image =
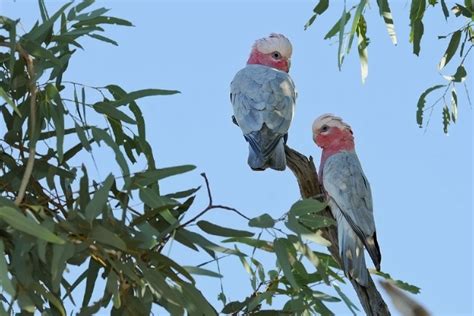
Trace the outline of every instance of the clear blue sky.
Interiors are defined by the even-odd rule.
[[[163,167],[183,164],[195,164],[198,171],[162,182],[164,193],[202,185],[201,172],[206,172],[210,181],[215,202],[234,207],[251,217],[267,212],[277,219],[300,197],[292,172],[252,172],[247,165],[247,146],[238,128],[231,123],[232,110],[229,101],[229,84],[236,72],[245,65],[253,41],[272,32],[284,33],[292,42],[294,51],[290,73],[298,89],[297,109],[289,134],[289,145],[319,162],[320,150],[312,143],[311,126],[315,117],[327,112],[339,115],[352,125],[356,139],[356,149],[372,188],[378,237],[382,252],[382,270],[420,287],[422,292],[416,297],[436,315],[468,315],[472,313],[472,160],[472,108],[467,102],[463,89],[459,88],[459,119],[447,136],[442,133],[440,106],[434,110],[427,132],[417,127],[415,120],[416,103],[420,94],[426,87],[444,82],[436,67],[448,41],[438,41],[436,37],[453,31],[456,25],[445,22],[440,8],[427,8],[421,57],[413,56],[409,42],[409,1],[390,1],[400,44],[392,46],[374,0],[367,13],[369,45],[369,75],[365,86],[361,82],[356,47],[346,59],[342,72],[337,71],[337,44],[321,39],[342,12],[342,1],[338,2],[307,31],[302,28],[311,14],[316,1],[168,1],[101,1],[99,5],[111,8],[111,15],[125,18],[133,22],[134,28],[110,27],[106,34],[120,43],[118,47],[90,40],[82,42],[86,50],[73,58],[65,79],[100,86],[115,82],[129,91],[144,88],[180,89],[181,95],[151,98],[139,102],[145,117],[149,138],[154,150],[158,166]],[[236,258],[225,258],[221,263],[224,289],[230,300],[242,299],[252,291],[245,271]],[[36,1],[0,1],[0,14],[21,19],[26,31],[39,16]],[[247,224],[234,215],[222,211],[206,214],[205,219],[226,226],[245,229]],[[185,264],[204,262],[208,258],[174,244],[169,255]],[[219,311],[222,304],[216,300],[220,282],[212,278],[198,278],[198,285]],[[107,149],[97,156],[101,177],[105,177],[113,155]],[[203,190],[191,212],[200,211],[208,203]],[[329,304],[337,315],[349,314],[344,304]],[[275,266],[272,256],[260,256],[269,268]],[[47,1],[50,12],[64,2]],[[352,287],[344,287],[346,293],[357,303]],[[444,74],[454,73],[454,59]],[[143,162],[133,169],[144,169]],[[468,72],[473,72],[471,57]],[[455,3],[447,0],[449,8]],[[215,270],[215,264],[206,267]]]

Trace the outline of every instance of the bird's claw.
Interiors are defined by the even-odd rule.
[[[240,126],[239,125],[234,115],[232,115],[232,121],[236,126]]]

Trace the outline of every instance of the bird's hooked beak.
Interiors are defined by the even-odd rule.
[[[291,58],[288,58],[287,61],[287,72],[289,72],[291,65]]]

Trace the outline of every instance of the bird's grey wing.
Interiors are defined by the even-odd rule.
[[[323,186],[328,194],[344,213],[345,216],[349,217],[348,221],[357,226],[352,229],[359,230],[368,236],[375,232],[375,225],[373,215],[372,199],[370,185],[365,176],[356,154],[352,152],[342,152],[329,157],[325,163],[323,173]]]
[[[244,134],[248,134],[261,129],[264,122],[270,130],[277,134],[283,135],[287,133],[290,124],[293,116],[294,106],[296,95],[293,82],[287,73],[279,71],[270,67],[258,65],[248,65],[237,73],[231,84],[231,101],[233,105],[234,115]]]
[[[336,204],[351,227],[364,244],[376,266],[379,269],[381,258],[380,250],[377,242],[370,185],[362,169],[361,165],[355,152],[342,152],[329,157],[325,163],[323,173],[323,185],[333,203]]]

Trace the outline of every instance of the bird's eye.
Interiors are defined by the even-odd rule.
[[[272,53],[272,57],[275,59],[279,59],[281,58],[281,54],[277,51],[276,51]]]
[[[325,125],[323,125],[320,130],[321,132],[325,132],[329,130],[329,126]]]

